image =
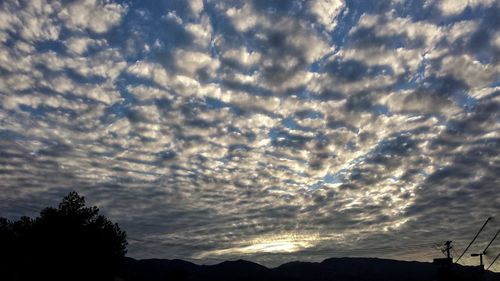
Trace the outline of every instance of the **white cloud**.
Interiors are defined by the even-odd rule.
[[[168,20],[171,20],[180,25],[181,24],[183,23],[182,19],[177,15],[175,11],[169,11],[166,15],[161,18],[164,18]]]
[[[210,22],[210,20],[208,16],[202,16],[200,22],[201,23],[190,23],[186,25],[186,29],[193,35],[195,43],[203,47],[208,47],[210,43],[212,35],[212,28]]]
[[[54,15],[61,9],[61,5],[58,3],[49,3],[44,0],[34,0],[36,1],[31,1],[24,5],[19,2],[9,2],[2,5],[0,13],[2,20],[0,20],[0,30],[3,30],[13,32],[18,32],[21,37],[30,42],[49,40],[57,40],[61,31],[61,28],[58,24],[58,20]]]
[[[189,6],[191,10],[195,15],[199,15],[202,11],[204,7],[203,0],[190,0],[189,2]]]
[[[36,81],[33,77],[26,75],[20,74],[22,75],[10,75],[2,77],[2,83],[5,88],[3,89],[6,90],[10,89],[16,91],[29,90],[35,85]]]
[[[403,35],[407,36],[409,40],[414,40],[422,38],[424,39],[424,47],[430,46],[438,40],[442,34],[440,27],[431,23],[420,21],[415,22],[409,18],[404,18],[398,17],[392,12],[380,15],[363,14],[361,17],[356,27],[349,32],[352,34],[359,28],[373,28],[377,36],[388,36]]]
[[[96,40],[84,37],[73,37],[66,40],[65,39],[65,44],[68,49],[72,52],[76,54],[81,55],[87,51],[89,47],[100,46],[106,45],[106,41],[102,40]]]
[[[0,30],[5,31],[14,31],[14,30],[13,26],[20,23],[19,19],[15,16],[15,14],[10,12],[9,9],[5,9],[3,6],[4,9],[0,10]]]
[[[123,16],[127,13],[128,6],[101,0],[83,0],[72,3],[65,7],[59,12],[58,16],[68,24],[68,26],[74,28],[89,29],[94,32],[99,33],[104,33],[108,31],[113,27],[117,25],[121,22]]]
[[[127,68],[128,72],[137,76],[151,79],[157,83],[157,84],[162,86],[167,87],[170,80],[171,79],[167,72],[161,65],[155,63],[151,63],[140,61],[132,65]]]
[[[494,65],[483,64],[472,57],[468,55],[464,55],[460,56],[448,56],[443,59],[441,68],[439,71],[440,75],[450,74],[454,77],[466,83],[469,87],[474,88],[478,87],[482,88],[494,81],[494,79],[500,75],[500,71],[493,66]]]
[[[127,86],[127,91],[131,92],[138,100],[145,101],[149,100],[165,98],[170,100],[174,98],[172,94],[170,92],[154,87],[148,87],[143,85],[133,86],[129,85],[131,86]]]
[[[22,41],[18,41],[17,43],[16,41],[15,49],[23,53],[28,54],[29,54],[35,51],[35,49],[33,45]]]
[[[235,28],[240,32],[244,32],[252,28],[258,24],[268,24],[265,18],[260,17],[254,12],[252,7],[250,3],[245,3],[240,9],[233,7],[227,9],[226,13],[231,19]]]
[[[212,57],[208,54],[201,52],[192,51],[180,49],[176,51],[175,56],[176,62],[175,60],[176,67],[190,76],[194,76],[198,70],[203,69],[208,70],[210,75],[214,77],[215,72],[218,68],[220,64],[218,59]]]
[[[464,37],[468,37],[479,28],[479,24],[477,21],[473,21],[471,20],[469,21],[462,21],[455,23],[451,26],[449,28],[446,39],[450,42],[452,43],[456,41],[456,40]]]
[[[245,66],[251,66],[256,64],[260,61],[261,57],[260,53],[256,51],[252,51],[250,52],[243,47],[232,49],[227,50],[222,54],[223,58],[232,60],[237,62]]]
[[[117,90],[113,84],[102,84],[100,85],[84,85],[77,87],[74,91],[75,94],[85,96],[105,104],[110,105],[118,101],[121,97],[120,93]]]
[[[309,1],[308,5],[309,4],[311,12],[312,13],[317,16],[319,22],[324,25],[327,30],[331,31],[336,27],[337,23],[336,19],[340,12],[341,12],[345,5],[342,0],[315,0],[313,1]]]
[[[493,37],[492,35],[492,45],[496,47],[498,51],[499,49],[500,51],[500,31],[497,31]]]
[[[215,61],[207,55],[202,53],[182,50],[179,50],[176,63],[177,63],[180,70],[185,73],[170,73],[159,64],[146,62],[142,61],[138,62],[133,65],[128,67],[127,71],[134,75],[152,80],[158,85],[164,87],[165,89],[172,90],[184,96],[199,96],[212,95],[214,91],[213,85],[209,84],[201,84],[197,79],[197,70],[204,69],[210,71],[214,71],[218,66],[218,61]],[[221,90],[216,87],[215,92]]]
[[[54,25],[53,20],[49,20],[41,18],[37,18],[35,14],[34,17],[26,18],[23,21],[23,29],[21,35],[26,39],[31,41],[44,40],[55,40],[59,38],[60,28]]]
[[[277,24],[273,24],[270,26],[268,31],[281,33],[286,36],[285,42],[284,42],[287,47],[291,47],[303,51],[306,59],[309,64],[319,59],[333,50],[333,46],[330,45],[328,41],[321,37],[314,31],[309,28],[306,23],[298,22],[293,19],[285,18]]]
[[[480,6],[478,5],[491,6],[491,5],[496,2],[493,0],[440,0],[435,2],[437,3],[437,4],[442,13],[446,16],[451,16],[459,14],[467,7],[469,6],[474,8],[475,7]]]

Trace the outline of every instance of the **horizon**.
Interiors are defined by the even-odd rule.
[[[479,258],[469,256],[484,250],[500,228],[500,115],[500,0],[398,0],[376,1],[311,0],[269,1],[261,0],[231,1],[203,0],[148,1],[130,0],[6,1],[0,4],[0,217],[36,216],[45,206],[52,206],[73,189],[128,233],[128,256],[139,259],[158,258],[203,262],[243,259],[270,266],[295,260],[318,261],[340,255],[422,261],[445,257],[440,249],[447,240],[453,241],[452,255],[456,260],[489,217],[493,217],[460,261],[464,265],[479,265]],[[500,237],[490,245],[483,262],[487,268],[500,251]],[[489,270],[500,272],[499,260]]]
[[[257,262],[240,258],[241,259],[222,260],[222,261],[203,263],[199,263],[195,261],[191,261],[184,259],[153,258],[147,258],[141,259],[125,256],[124,259],[131,259],[137,261],[154,261],[158,260],[168,262],[180,261],[194,264],[200,266],[211,266],[218,265],[226,263],[235,263],[242,262],[254,264],[262,266],[270,269],[274,269],[279,267],[283,265],[298,263],[314,263],[318,264],[330,260],[340,260],[344,259],[361,260],[371,260],[386,261],[408,263],[431,264],[435,264],[431,261],[426,261],[406,260],[394,259],[375,257],[359,257],[355,256],[335,257],[326,258],[322,260],[316,261],[308,261],[294,260],[272,266],[264,265]],[[456,266],[465,267],[471,268],[478,267],[478,265],[453,264],[452,266]],[[487,270],[493,273],[500,273],[500,272],[490,270]]]

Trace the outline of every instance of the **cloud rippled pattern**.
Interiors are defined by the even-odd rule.
[[[99,0],[71,1],[6,1],[0,3],[0,211],[10,217],[30,214],[48,204],[55,204],[67,191],[77,189],[127,230],[131,238],[130,255],[137,257],[192,258],[207,262],[241,256],[271,265],[294,259],[319,259],[330,256],[365,255],[425,260],[441,254],[432,248],[402,248],[405,243],[412,245],[454,239],[457,249],[463,248],[487,215],[500,214],[499,179],[500,39],[499,1],[345,1],[335,0],[295,1],[133,1],[119,2]],[[490,232],[500,224],[492,222]],[[490,241],[488,232],[481,239]]]

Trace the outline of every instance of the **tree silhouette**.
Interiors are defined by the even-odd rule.
[[[126,251],[126,233],[104,216],[100,215],[98,207],[86,207],[84,198],[75,192],[70,192],[62,201],[57,208],[49,207],[40,212],[40,216],[34,219],[23,217],[17,221],[13,222],[0,217],[0,279],[9,280],[113,280],[115,272]]]

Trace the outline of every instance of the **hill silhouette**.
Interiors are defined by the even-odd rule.
[[[127,257],[122,264],[121,279],[127,281],[163,281],[167,280],[212,281],[240,280],[247,281],[253,280],[264,281],[270,280],[279,281],[373,281],[427,281],[440,280],[438,274],[438,266],[431,263],[402,261],[372,258],[335,258],[327,259],[321,262],[293,262],[284,264],[275,268],[268,268],[259,264],[243,260],[227,261],[213,265],[200,265],[180,260],[163,260],[159,259],[143,260],[137,260]],[[477,267],[454,265],[452,279],[444,279],[446,280],[464,281],[481,280],[481,270]],[[500,274],[487,271],[483,275],[485,281],[500,281]]]

